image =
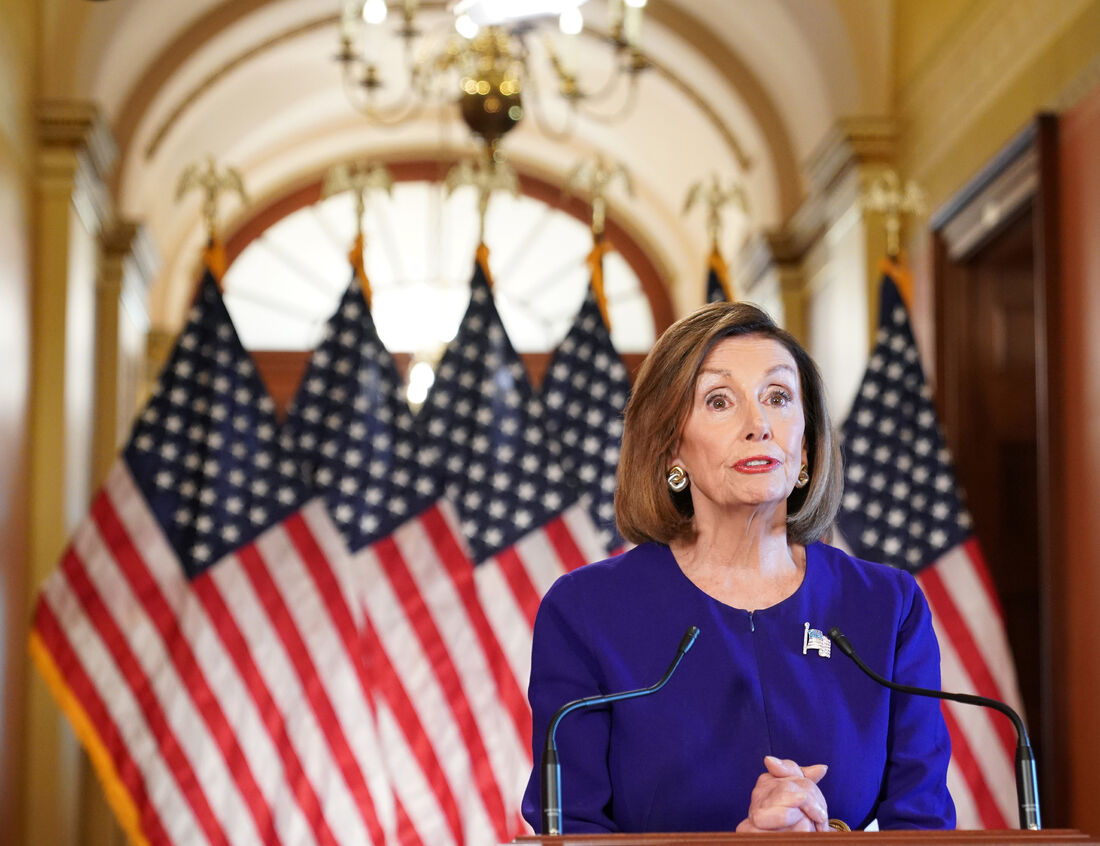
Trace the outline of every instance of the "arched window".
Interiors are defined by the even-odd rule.
[[[237,229],[226,242],[231,263],[224,278],[225,301],[245,346],[250,349],[278,405],[284,408],[291,398],[310,355],[352,275],[348,255],[355,233],[354,201],[350,193],[322,199],[318,182],[270,203]],[[478,235],[475,189],[463,186],[447,197],[438,163],[390,166],[397,180],[391,194],[370,193],[364,221],[366,270],[372,287],[372,313],[380,335],[404,372],[417,360],[434,362],[455,333],[467,303]],[[521,175],[521,195],[494,194],[485,224],[495,299],[511,341],[524,358],[535,382],[539,382],[554,348],[567,333],[590,282],[586,259],[592,244],[585,205],[549,183]],[[610,218],[607,233],[615,249],[604,257],[604,281],[614,342],[632,373],[659,334],[673,319],[667,291],[648,255]]]

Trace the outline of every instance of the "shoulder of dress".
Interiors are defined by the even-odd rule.
[[[808,551],[811,547],[835,577],[846,581],[863,582],[872,588],[882,589],[889,586],[905,594],[916,589],[916,584],[913,575],[907,571],[888,565],[865,560],[854,556],[839,548],[820,542],[807,546]]]
[[[641,570],[651,567],[659,567],[664,559],[671,555],[667,546],[647,542],[611,557],[583,565],[559,577],[552,588],[559,590],[573,588],[582,589],[597,585],[613,585],[620,582],[633,582],[637,580]]]

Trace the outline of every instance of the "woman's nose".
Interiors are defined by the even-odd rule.
[[[771,435],[767,420],[761,409],[757,407],[753,406],[749,412],[745,430],[745,439],[749,441],[758,441],[769,440]]]

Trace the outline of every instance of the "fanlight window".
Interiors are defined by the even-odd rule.
[[[432,359],[455,334],[467,304],[469,280],[473,271],[478,228],[474,188],[461,188],[448,198],[439,182],[397,182],[391,195],[371,194],[365,218],[366,267],[373,293],[372,313],[382,340],[391,351]],[[229,268],[225,278],[226,303],[245,346],[255,350],[301,350],[314,348],[352,275],[347,253],[354,237],[354,200],[344,193],[299,210],[280,220],[247,246]],[[564,338],[585,295],[590,275],[585,259],[591,247],[589,228],[575,218],[535,198],[497,194],[492,199],[485,228],[496,302],[512,344],[521,352],[549,352]],[[613,252],[604,258],[604,275],[614,343],[621,353],[646,352],[655,338],[652,310],[635,273],[621,256]]]

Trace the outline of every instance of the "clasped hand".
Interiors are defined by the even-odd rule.
[[[736,828],[736,832],[793,831],[830,831],[827,804],[817,784],[829,769],[823,763],[802,768],[792,760],[766,756],[764,760],[766,771],[760,775],[752,792],[747,816]]]

